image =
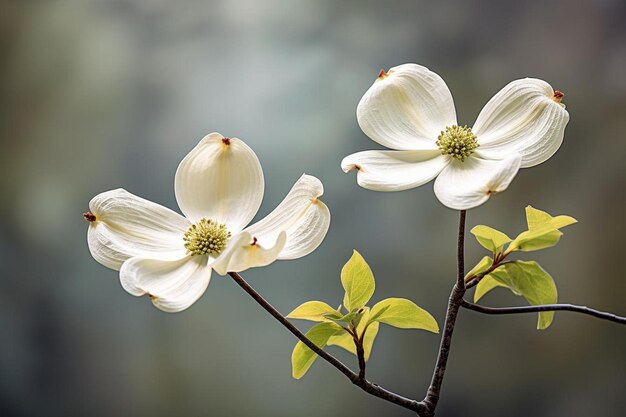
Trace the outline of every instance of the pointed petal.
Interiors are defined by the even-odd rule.
[[[447,126],[456,124],[456,115],[452,96],[446,84],[440,76],[424,67],[416,64],[405,64],[390,69],[387,74],[381,74],[362,98],[357,108],[358,123],[365,134],[378,143],[389,148],[399,150],[426,150],[437,149],[435,142],[440,132]]]
[[[91,213],[95,215],[96,220],[90,223],[88,234],[88,245],[91,253],[95,260],[109,268],[118,270],[127,259],[137,256],[148,256],[160,259],[177,259],[185,252],[183,237],[191,223],[182,216],[169,209],[134,195],[123,189],[116,189],[96,195],[89,203]]]
[[[323,186],[320,180],[307,174],[301,176],[281,203],[268,215],[258,222],[245,229],[254,238],[262,245],[269,246],[274,245],[281,232],[286,232],[287,238],[285,246],[280,253],[278,259],[294,259],[302,257],[310,253],[320,245],[327,233],[330,223],[330,213],[328,208],[319,198],[323,193]]]
[[[515,154],[513,157],[503,160],[487,160],[472,156],[463,162],[454,160],[443,170],[436,180],[434,186],[434,191],[439,200],[447,207],[458,210],[464,210],[476,207],[487,201],[491,195],[505,190],[518,172],[521,161],[521,156]]]
[[[177,170],[175,180],[175,192],[178,203],[185,216],[195,222],[203,218],[215,220],[226,225],[231,232],[235,233],[240,231],[252,220],[259,208],[263,197],[264,187],[263,172],[257,156],[244,142],[236,138],[224,138],[220,133],[211,133],[203,138],[199,143],[181,162]]]
[[[224,275],[230,272],[240,272],[253,267],[265,266],[275,261],[284,247],[287,239],[287,235],[284,231],[279,234],[271,246],[263,246],[260,242],[256,241],[250,233],[244,231],[239,234],[231,238],[226,249],[215,261],[211,266],[219,274]]]
[[[559,148],[563,140],[564,130],[569,120],[569,115],[562,104],[553,99],[555,93],[551,86],[543,80],[527,78],[511,82],[495,95],[485,106],[479,115],[473,129],[478,138],[481,153],[493,159],[503,159],[515,153],[522,154],[522,168],[532,167],[549,159]]]
[[[376,191],[399,191],[417,187],[430,181],[437,176],[449,161],[438,150],[434,151],[382,151],[374,150],[359,152],[348,156],[342,160],[342,168],[346,173],[354,169],[357,170],[357,180],[359,185],[364,188]]]
[[[186,256],[181,259],[169,261],[157,260],[139,257],[131,258],[124,263],[120,271],[120,280],[123,288],[132,295],[139,296],[148,294],[156,307],[167,312],[180,312],[191,306],[205,291],[209,283],[211,275],[211,269],[208,265],[208,256]]]

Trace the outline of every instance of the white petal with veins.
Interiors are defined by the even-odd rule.
[[[284,231],[280,232],[276,238],[276,240],[266,247],[258,241],[255,241],[253,236],[249,233],[244,231],[232,237],[227,247],[211,266],[219,274],[224,275],[230,272],[240,272],[253,267],[265,266],[275,261],[286,244],[287,236]]]
[[[483,204],[491,195],[505,190],[518,172],[521,162],[521,155],[516,155],[504,160],[485,160],[474,155],[463,162],[454,160],[443,170],[434,183],[434,191],[439,200],[447,207],[458,210],[467,210]]]
[[[378,191],[399,191],[417,187],[430,181],[437,176],[448,163],[448,158],[444,157],[439,150],[431,151],[383,151],[374,150],[359,152],[348,156],[342,160],[342,169],[346,172],[357,169],[357,181],[360,186],[367,189]]]
[[[518,153],[522,155],[522,168],[532,167],[546,161],[558,150],[562,143],[565,128],[569,120],[569,115],[562,104],[558,103],[553,99],[554,91],[550,85],[544,81],[537,79],[527,78],[511,82],[495,95],[485,106],[479,115],[472,130],[477,135],[481,153],[492,159],[501,159],[513,154]]]
[[[131,258],[124,263],[120,271],[120,281],[124,289],[131,294],[137,296],[148,294],[156,307],[167,312],[178,312],[184,310],[193,304],[205,291],[209,283],[211,275],[211,269],[208,265],[209,256],[186,256],[181,259],[172,261],[165,261],[139,257]]]
[[[264,187],[263,171],[256,155],[243,141],[236,138],[225,139],[220,133],[211,133],[203,138],[197,146],[181,161],[175,176],[175,193],[179,206],[186,217],[195,222],[202,218],[211,219],[226,225],[232,233],[240,232],[252,219],[258,211],[263,197]]]
[[[363,132],[373,140],[389,148],[399,150],[430,150],[437,149],[435,142],[440,132],[447,126],[456,124],[456,115],[452,96],[446,84],[440,76],[424,67],[416,64],[405,64],[390,69],[387,74],[378,78],[362,98],[357,107],[357,120]]]
[[[182,216],[169,209],[134,195],[123,189],[116,189],[96,195],[89,203],[91,213],[95,215],[96,221],[90,223],[88,231],[88,246],[93,257],[101,264],[112,269],[119,270],[124,261],[134,256],[145,256],[157,259],[177,259],[185,252],[183,238],[184,233],[191,225],[189,221]]]
[[[306,255],[316,249],[323,240],[328,230],[330,223],[330,213],[327,206],[318,198],[323,194],[323,185],[316,177],[305,174],[298,180],[284,199],[271,213],[258,222],[245,229],[249,233],[256,238],[261,245],[274,245],[280,232],[286,232],[287,238],[285,246],[279,254],[278,259],[295,259]]]

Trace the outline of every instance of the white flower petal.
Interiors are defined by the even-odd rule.
[[[139,257],[131,258],[124,263],[120,271],[120,281],[124,289],[131,294],[137,296],[148,294],[156,307],[167,312],[178,312],[184,310],[193,304],[205,291],[209,283],[211,275],[211,269],[208,265],[209,256],[186,256],[181,259],[170,261],[157,260]]]
[[[443,170],[434,183],[434,191],[439,200],[447,207],[458,210],[470,209],[480,205],[487,201],[492,194],[504,191],[516,175],[520,167],[521,155],[516,155],[504,160],[488,160],[479,158],[474,155],[463,162],[454,160]]]
[[[268,215],[258,222],[245,229],[254,238],[263,246],[273,246],[281,232],[286,232],[287,238],[286,245],[279,254],[278,259],[294,259],[302,257],[313,251],[321,244],[328,230],[330,223],[330,212],[326,205],[318,199],[323,193],[323,185],[316,177],[308,175],[302,175],[292,188],[283,201]]]
[[[232,237],[224,251],[211,266],[219,274],[224,275],[229,272],[240,272],[253,267],[265,266],[275,261],[284,247],[286,242],[287,236],[285,232],[280,232],[272,246],[264,246],[259,242],[254,240],[253,236],[249,233],[245,231],[233,237]]]
[[[262,168],[255,153],[240,139],[232,138],[228,139],[217,133],[211,133],[203,138],[199,143],[181,162],[177,170],[175,180],[175,192],[178,203],[183,213],[191,220],[196,222],[202,218],[215,220],[226,225],[231,232],[239,232],[249,223],[259,209],[263,197],[264,185]]]
[[[477,136],[481,153],[495,159],[502,159],[519,152],[522,156],[521,168],[525,168],[540,164],[550,158],[559,148],[563,140],[564,130],[569,120],[569,115],[562,104],[558,103],[553,99],[554,91],[550,85],[543,80],[527,78],[511,82],[495,95],[485,106],[479,115],[472,130]]]
[[[177,259],[185,252],[183,236],[190,226],[190,222],[182,216],[167,208],[134,195],[123,189],[116,189],[96,195],[90,202],[89,206],[92,214],[96,215],[96,221],[90,223],[88,234],[88,246],[93,257],[101,264],[112,269],[119,270],[124,261],[134,256],[145,256],[161,259]]]
[[[388,148],[400,150],[422,150],[437,149],[435,142],[440,132],[447,126],[456,124],[456,115],[452,96],[446,84],[440,76],[424,67],[416,64],[405,64],[390,69],[387,74],[379,77],[361,99],[357,108],[357,120],[363,132],[373,140]]]
[[[342,168],[346,173],[354,169],[357,169],[357,180],[359,185],[364,188],[377,191],[399,191],[417,187],[430,181],[438,175],[448,162],[448,159],[443,156],[439,150],[433,151],[382,151],[374,150],[355,153],[344,158],[341,164]]]

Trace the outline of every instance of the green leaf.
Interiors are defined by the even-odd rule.
[[[358,311],[353,311],[339,317],[333,317],[329,315],[325,316],[328,318],[338,323],[351,323],[356,316],[359,315]]]
[[[328,345],[336,345],[356,355],[356,347],[352,336],[348,333],[346,331],[337,333],[328,340]],[[379,328],[379,322],[373,322],[367,326],[366,332],[363,341],[365,361],[369,359],[375,338],[376,338]],[[369,318],[369,312],[365,311],[360,323],[357,328],[357,334],[361,336]]]
[[[339,333],[331,337],[328,342],[328,345],[335,345],[340,347],[355,355],[356,355],[356,347],[352,336],[346,332]],[[374,322],[368,326],[363,343],[365,360],[369,360],[374,341],[377,335],[379,328],[379,322]]]
[[[557,302],[557,290],[553,278],[535,262],[516,261],[514,262],[505,264],[488,275],[502,286],[509,288],[514,294],[523,296],[531,305],[552,304]],[[540,312],[537,327],[539,329],[546,329],[551,323],[554,316],[554,312]],[[491,285],[489,281],[484,285],[487,287]]]
[[[318,355],[309,348],[303,342],[299,341],[294,348],[292,354],[292,374],[293,378],[298,379],[305,375],[310,367],[317,358]],[[323,349],[327,344],[329,339],[338,332],[346,332],[341,327],[333,323],[321,323],[312,327],[305,335],[317,346]]]
[[[333,320],[335,321],[337,320],[341,320],[343,317],[339,311],[335,312],[333,312],[324,314],[323,317],[329,320]]]
[[[576,223],[577,220],[569,216],[562,215],[554,217],[543,211],[528,206],[526,209],[527,222],[529,230],[521,233],[517,237],[509,246],[508,251],[513,251],[517,250],[526,251],[533,251],[555,246],[559,241],[563,234],[557,229]]]
[[[369,307],[362,307],[356,311],[356,309],[344,315],[338,314],[325,314],[324,317],[330,321],[334,322],[343,327],[347,324],[354,327],[358,326],[363,316],[364,312],[369,310]]]
[[[371,314],[369,318],[369,322],[374,322],[391,307],[390,305],[386,305],[380,308],[379,308],[374,312],[372,312],[376,314]]]
[[[354,310],[342,316],[337,318],[328,316],[325,316],[343,327],[344,324],[348,324],[354,327],[358,326],[362,318],[365,313],[369,312],[369,307],[363,307],[357,310]]]
[[[536,209],[529,205],[525,209],[528,228],[529,230],[538,228],[546,225],[550,225],[552,218],[548,213],[541,210]]]
[[[545,227],[540,228],[542,229],[531,230],[523,232],[516,237],[507,250],[513,251],[518,250],[526,252],[535,251],[555,246],[559,241],[563,233],[557,230]]]
[[[352,311],[364,307],[374,293],[375,283],[373,275],[370,268],[361,255],[355,249],[353,255],[343,267],[341,273],[341,280],[345,293],[343,303],[348,311]]]
[[[327,344],[330,346],[334,345],[342,348],[346,350],[351,353],[356,355],[356,348],[353,336],[348,333],[344,331],[343,333],[338,333],[334,335],[329,339]]]
[[[512,239],[505,234],[497,230],[487,226],[483,225],[478,225],[471,229],[471,232],[476,238],[481,245],[488,250],[494,253],[500,253],[504,245],[510,242]]]
[[[478,275],[483,273],[489,269],[493,264],[493,260],[490,256],[485,256],[480,260],[476,266],[469,271],[465,277],[466,282],[471,278]]]
[[[480,280],[476,287],[474,295],[474,302],[478,302],[482,297],[493,289],[499,287],[507,287],[499,281],[494,278],[490,275],[487,275]]]
[[[553,217],[546,212],[536,209],[529,205],[526,208],[526,212],[527,222],[529,230],[537,229],[548,225],[555,229],[558,229],[578,222],[572,217],[564,215]]]
[[[426,311],[419,307],[411,301],[403,298],[390,298],[379,302],[371,310],[369,321],[371,322],[375,321],[391,325],[395,327],[402,328],[422,329],[437,333],[439,332],[439,328],[435,319]]]
[[[351,323],[354,327],[358,327],[362,320],[364,316],[364,312],[366,308],[367,309],[370,310],[366,307],[363,307],[357,311],[354,317],[352,318]]]
[[[287,318],[300,319],[321,322],[329,321],[327,315],[333,318],[341,317],[341,313],[322,301],[310,301],[303,303],[286,316]]]

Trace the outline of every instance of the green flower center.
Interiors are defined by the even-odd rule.
[[[441,131],[436,143],[443,155],[448,155],[462,162],[466,160],[474,151],[479,146],[476,135],[474,135],[469,127],[453,125],[446,127],[445,131]]]
[[[199,222],[191,226],[182,239],[185,241],[184,247],[193,255],[218,255],[223,251],[226,246],[227,242],[231,235],[224,224],[220,224],[213,220],[209,220],[202,218]]]

